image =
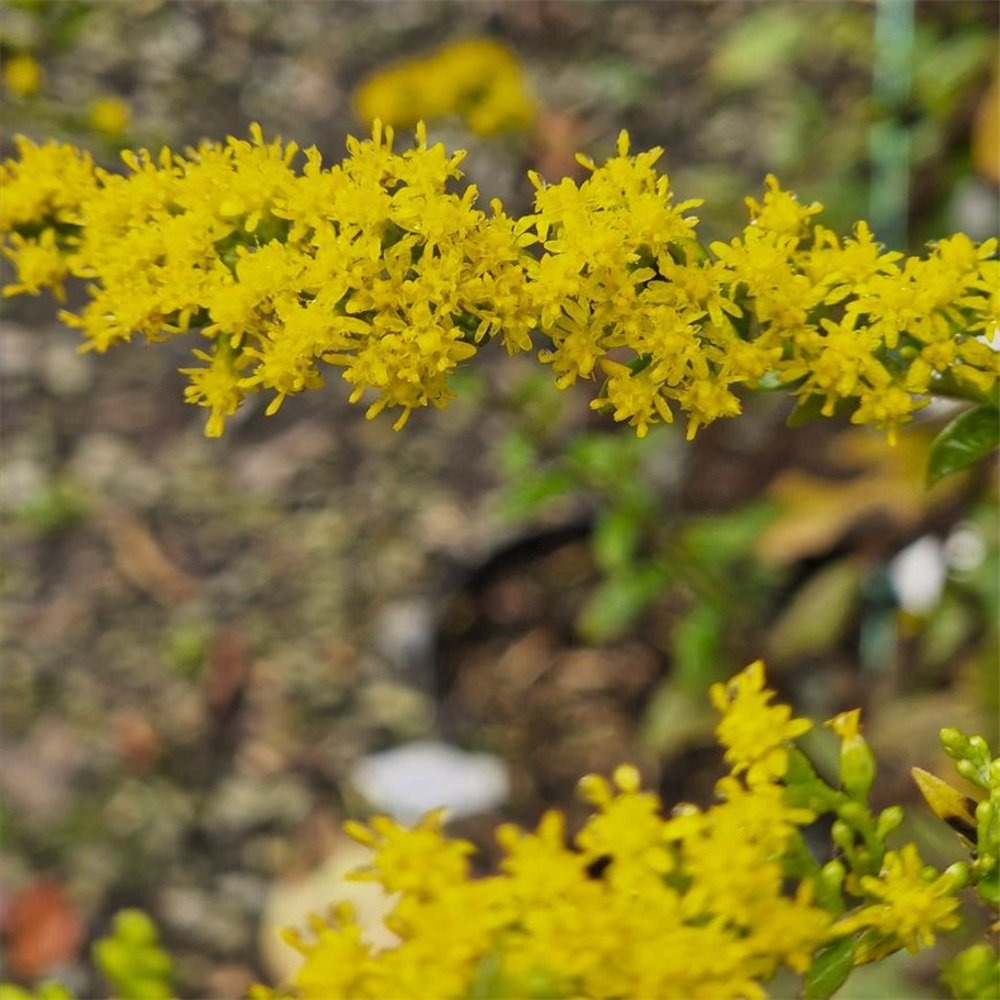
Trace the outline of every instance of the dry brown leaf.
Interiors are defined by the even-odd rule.
[[[798,469],[789,469],[777,478],[768,492],[783,508],[778,518],[762,533],[757,546],[758,557],[771,564],[789,564],[809,556],[828,551],[854,527],[872,519],[882,519],[902,534],[915,528],[931,509],[948,499],[963,485],[962,476],[952,476],[928,490],[923,484],[930,437],[919,431],[903,435],[894,447],[883,438],[861,430],[849,430],[832,439],[827,453],[831,461],[846,471],[857,470],[857,474],[847,479],[824,478]]]
[[[117,713],[114,720],[119,752],[124,762],[140,772],[148,770],[159,756],[162,749],[162,738],[145,714],[136,710],[127,709]]]
[[[252,660],[247,645],[238,633],[230,629],[220,629],[213,638],[208,654],[207,667],[203,680],[203,693],[207,707],[215,719],[227,718],[234,712],[242,698],[252,673]]]
[[[136,514],[123,508],[113,508],[108,511],[103,519],[103,524],[113,555],[116,567],[124,577],[163,606],[172,606],[194,595],[200,587],[199,581],[176,566],[165,554],[149,530]]]
[[[991,84],[979,102],[973,126],[972,143],[972,160],[976,171],[994,184],[1000,185],[1000,60],[994,63]]]
[[[544,178],[567,177],[580,180],[587,172],[576,160],[577,151],[587,148],[589,136],[584,122],[572,112],[543,109],[539,116],[534,137],[535,148],[534,153],[535,167]]]

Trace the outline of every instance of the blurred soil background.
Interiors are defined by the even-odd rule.
[[[715,425],[687,446],[681,429],[665,428],[641,443],[588,408],[587,388],[559,395],[538,363],[486,349],[455,382],[460,396],[445,412],[416,412],[402,432],[348,404],[340,381],[287,401],[274,418],[246,405],[219,441],[203,437],[203,414],[181,400],[191,343],[120,346],[104,357],[78,353],[51,300],[5,299],[2,323],[2,701],[0,913],[9,979],[61,978],[84,996],[102,995],[87,949],[123,905],[146,909],[177,958],[180,997],[234,997],[285,969],[270,942],[293,897],[319,908],[332,894],[330,871],[349,865],[338,823],[386,805],[356,775],[371,754],[429,739],[447,741],[505,768],[510,791],[454,822],[492,863],[491,830],[500,817],[530,824],[552,805],[579,817],[573,788],[580,775],[633,759],[668,800],[709,801],[718,768],[706,687],[760,656],[798,712],[823,718],[860,703],[881,762],[876,801],[906,800],[930,861],[958,858],[958,844],[934,832],[908,781],[912,763],[947,774],[936,730],[947,723],[996,734],[996,494],[992,469],[922,490],[922,457],[937,411],[893,449],[832,420],[788,430],[788,400],[750,398],[744,418]],[[636,151],[660,144],[678,198],[701,197],[704,240],[731,237],[745,222],[744,194],[760,195],[766,173],[827,208],[825,223],[843,232],[870,212],[872,128],[887,126],[906,151],[911,182],[903,212],[880,220],[909,250],[961,228],[980,240],[996,233],[998,175],[988,130],[996,118],[996,3],[917,2],[908,93],[894,102],[872,91],[876,68],[900,41],[877,36],[875,2],[611,2],[14,2],[0,3],[5,157],[15,133],[77,141],[110,166],[119,146],[174,147],[246,132],[250,122],[339,160],[345,135],[367,132],[352,110],[351,92],[375,69],[459,39],[488,36],[510,46],[539,107],[533,127],[491,136],[471,135],[458,116],[430,123],[430,138],[470,152],[465,169],[485,200],[498,195],[512,214],[530,210],[529,170],[580,177],[575,151],[603,159],[625,126]],[[902,967],[888,962],[868,995],[937,996],[934,953]],[[459,779],[432,769],[406,778],[431,803]],[[828,767],[832,745],[817,735],[814,753]]]

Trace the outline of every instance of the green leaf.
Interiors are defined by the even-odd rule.
[[[630,509],[623,507],[618,507],[601,513],[597,518],[591,540],[592,548],[596,562],[601,569],[608,573],[627,569],[635,554],[641,536],[641,526],[638,519]]]
[[[728,513],[708,515],[686,521],[682,535],[682,541],[685,553],[702,564],[723,568],[736,561],[745,559],[751,555],[762,533],[780,515],[780,506],[772,501],[756,501]]]
[[[848,629],[856,613],[859,599],[859,589],[865,567],[853,556],[848,556],[823,567],[796,589],[793,597],[771,625],[769,641],[772,658],[786,662],[824,654],[833,649]]]
[[[800,398],[795,408],[786,420],[786,425],[790,428],[797,428],[825,416],[822,411],[827,401],[825,396],[811,394]],[[832,416],[837,417],[847,416],[857,408],[857,399],[852,398],[841,398],[836,400]]]
[[[845,937],[818,953],[805,977],[803,993],[805,1000],[826,1000],[834,994],[845,981],[853,966],[853,951],[854,945],[852,937]]]
[[[500,442],[499,451],[499,456],[502,469],[507,476],[514,476],[525,472],[533,468],[538,462],[537,450],[525,434],[515,431],[507,433]]]
[[[1000,412],[993,406],[981,405],[962,413],[944,428],[932,442],[925,484],[930,487],[945,477],[971,465],[991,452],[1000,442]]]
[[[705,745],[706,741],[710,741],[717,717],[710,707],[703,691],[693,694],[681,688],[672,672],[653,691],[645,708],[641,726],[643,743],[655,751],[663,759],[670,759],[689,747]]]
[[[679,688],[689,694],[703,695],[711,683],[720,679],[718,665],[724,661],[721,650],[728,609],[707,601],[701,601],[692,606],[676,623],[671,640],[671,651],[673,658],[673,669]]]
[[[490,952],[480,960],[465,996],[469,1000],[502,1000],[511,996],[523,997],[527,1000],[559,1000],[564,997],[575,995],[567,990],[564,976],[543,967],[535,966],[521,976],[513,978],[503,972],[501,955],[496,952]]]
[[[845,794],[829,786],[818,774],[808,756],[796,746],[789,750],[788,767],[785,778],[786,792],[786,799],[791,806],[810,809],[819,815],[830,812],[834,812],[848,800]]]
[[[664,586],[665,573],[659,566],[629,567],[607,578],[598,585],[581,611],[577,625],[582,637],[593,644],[612,641],[620,636],[646,608]]]
[[[580,436],[567,447],[566,454],[573,466],[578,470],[582,480],[593,485],[604,484],[622,485],[634,476],[638,465],[641,442],[633,435],[611,434],[589,434]]]
[[[546,508],[551,502],[564,497],[573,495],[578,488],[578,483],[572,475],[564,470],[556,469],[546,469],[533,474],[526,474],[524,478],[515,480],[507,487],[502,496],[501,507],[504,516],[511,519],[524,518],[533,515]]]
[[[686,266],[708,260],[709,254],[705,246],[696,239],[691,238],[679,240],[670,244],[666,248],[669,255],[676,264]]]
[[[787,10],[759,8],[750,15],[741,19],[723,36],[710,61],[709,71],[714,82],[726,88],[755,87],[779,74],[788,70],[802,54],[803,45],[811,29],[809,22],[802,18],[790,17]]]

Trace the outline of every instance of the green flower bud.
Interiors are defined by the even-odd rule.
[[[831,833],[831,837],[835,844],[845,850],[849,847],[853,847],[855,839],[855,835],[854,831],[848,824],[843,821],[838,819],[832,824]]]
[[[994,950],[989,944],[981,943],[972,946],[960,953],[952,960],[943,964],[943,980],[949,987],[954,997],[970,998],[970,1000],[986,1000],[996,995],[996,985],[1000,970],[1000,963]]]
[[[973,761],[968,759],[962,759],[957,762],[956,769],[961,776],[974,783],[979,785],[978,776],[978,769]]]
[[[947,891],[951,894],[966,886],[969,882],[970,876],[970,870],[968,865],[964,862],[956,862],[947,868],[942,874],[943,886],[947,886]]]
[[[968,751],[968,740],[966,736],[957,729],[952,727],[948,727],[941,730],[939,736],[942,744],[945,749],[951,756],[958,757],[963,757],[967,755]]]
[[[898,806],[892,806],[883,810],[879,815],[876,826],[876,835],[880,840],[884,840],[888,835],[899,827],[903,821],[904,817],[904,812],[902,808]]]
[[[979,846],[981,850],[996,848],[1000,842],[1000,803],[995,799],[986,799],[976,805],[975,816],[979,839]]]
[[[838,860],[833,860],[824,865],[817,877],[815,883],[815,897],[817,902],[826,909],[838,915],[844,911],[844,903],[841,893],[846,874],[845,864]]]
[[[826,723],[842,740],[840,756],[840,775],[842,787],[855,801],[866,802],[871,789],[875,773],[875,760],[872,751],[860,732],[860,710],[856,709],[838,715]]]

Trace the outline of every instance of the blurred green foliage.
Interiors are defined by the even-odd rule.
[[[592,513],[591,548],[600,579],[581,611],[576,626],[583,641],[599,644],[617,640],[655,600],[674,587],[679,591],[681,608],[674,617],[670,642],[674,681],[689,694],[699,694],[724,671],[726,635],[754,620],[778,584],[780,574],[761,565],[752,553],[762,530],[777,514],[776,505],[764,499],[728,513],[693,516],[670,511],[649,464],[659,458],[666,437],[654,433],[642,441],[628,434],[583,432],[571,438],[557,455],[544,459],[537,443],[525,430],[513,430],[506,436],[499,451],[505,480],[504,510],[511,519],[532,517],[569,498],[582,503]]]
[[[101,939],[94,945],[95,962],[112,987],[112,995],[127,1000],[169,1000],[173,993],[171,984],[173,961],[160,947],[156,927],[146,914],[136,908],[119,911],[115,916],[111,935]]]
[[[33,989],[28,989],[13,983],[0,983],[0,1000],[74,1000],[74,994],[60,982],[53,980],[48,980],[40,983]]]
[[[90,504],[85,492],[78,484],[68,480],[51,480],[14,511],[15,519],[34,540],[44,540],[72,531],[85,520],[90,510]]]

